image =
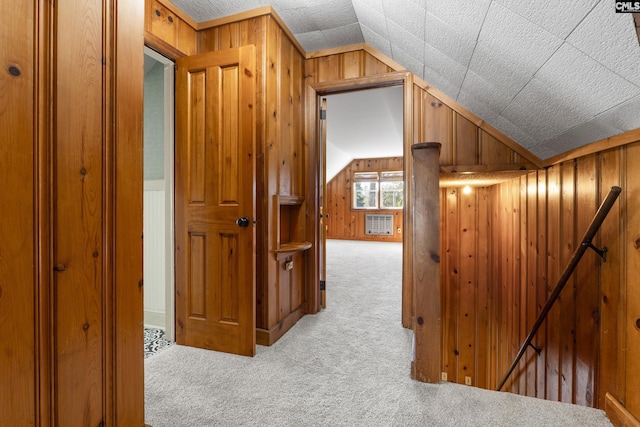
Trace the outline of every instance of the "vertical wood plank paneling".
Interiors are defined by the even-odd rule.
[[[354,51],[342,54],[342,79],[354,78],[359,77],[363,75],[363,51]]]
[[[103,105],[102,54],[103,50],[102,37],[103,22],[101,1],[66,1],[57,5],[58,28],[62,29],[57,36],[57,71],[59,76],[74,76],[73,83],[68,79],[58,79],[56,86],[57,97],[54,108],[57,112],[57,120],[55,156],[56,170],[54,178],[57,203],[53,233],[57,236],[54,251],[54,263],[60,266],[55,277],[55,310],[56,402],[59,425],[74,425],[80,422],[90,425],[98,425],[103,419],[104,384],[103,379],[104,359],[103,336],[104,331],[102,299],[105,291],[103,280],[102,236],[103,218],[102,192],[103,184],[103,142],[102,113]]]
[[[8,425],[37,425],[36,363],[36,299],[38,288],[34,267],[38,262],[36,256],[36,232],[34,228],[37,213],[36,194],[36,135],[34,131],[37,122],[34,116],[36,95],[33,83],[36,77],[34,40],[36,11],[34,2],[24,2],[17,4],[3,1],[0,5],[0,14],[7,23],[0,27],[0,61],[5,68],[0,74],[0,103],[3,107],[0,116],[0,192],[0,204],[3,208],[2,221],[0,221],[1,250],[0,259],[0,361],[0,420]]]
[[[560,383],[560,401],[573,403],[574,364],[575,316],[576,294],[576,275],[572,274],[564,288],[557,303],[560,321],[558,325],[559,333],[560,373],[559,377]],[[568,162],[561,165],[561,169],[560,230],[560,272],[564,271],[575,250],[576,231],[575,226],[575,187],[576,183],[575,176],[576,162]]]
[[[490,311],[489,266],[489,244],[490,238],[489,229],[489,189],[480,187],[475,189],[477,193],[477,224],[476,228],[477,236],[475,244],[476,272],[475,282],[477,291],[475,330],[476,339],[474,356],[475,372],[475,377],[473,384],[479,387],[486,388],[490,387],[488,380],[489,372],[490,331],[489,322]]]
[[[459,287],[458,277],[459,245],[459,225],[458,190],[449,188],[442,191],[446,208],[444,222],[447,229],[445,251],[441,259],[445,259],[442,269],[441,275],[443,282],[443,289],[441,293],[442,336],[442,371],[447,373],[449,381],[458,382],[458,366],[457,331]]]
[[[536,312],[536,319],[546,302],[548,294],[549,279],[548,272],[549,229],[548,214],[548,204],[550,187],[548,173],[542,171],[538,173],[537,190],[537,236],[538,240],[537,255]],[[537,347],[542,349],[541,353],[537,357],[536,369],[537,373],[536,390],[536,397],[545,399],[547,395],[546,382],[548,368],[547,365],[547,333],[549,322],[545,321],[537,332],[533,341]]]
[[[528,233],[528,222],[529,220],[527,207],[527,176],[523,175],[519,180],[518,196],[519,212],[519,252],[518,263],[516,269],[516,279],[518,283],[519,295],[519,304],[518,308],[519,314],[519,320],[518,349],[526,337],[527,333],[527,290],[528,272],[527,268],[528,262],[528,253],[527,248],[529,236]],[[519,394],[526,395],[529,375],[528,371],[527,358],[522,358],[519,364],[521,374],[520,375]]]
[[[438,142],[442,144],[440,159],[440,165],[450,165],[454,164],[453,120],[453,116],[452,109],[441,101],[428,93],[421,90],[422,94],[419,99],[422,99],[422,129],[423,133],[421,141],[429,142]]]
[[[625,332],[621,321],[624,316],[623,302],[624,296],[620,293],[623,286],[623,271],[626,267],[624,261],[625,237],[624,222],[619,219],[623,217],[622,209],[625,204],[625,189],[601,226],[600,235],[601,244],[608,247],[607,262],[601,264],[599,305],[600,323],[599,337],[600,347],[598,363],[598,397],[597,406],[603,409],[605,402],[605,394],[610,393],[622,402],[626,400],[623,376],[625,362],[624,337]],[[622,160],[626,149],[606,151],[600,154],[600,194],[599,204],[613,185],[627,188],[621,181],[626,163]]]
[[[473,165],[478,164],[478,127],[476,126],[470,121],[458,113],[453,113],[454,127],[453,142],[454,148],[454,164],[461,165]]]
[[[473,191],[469,194],[459,193],[460,197],[459,203],[460,207],[459,232],[460,255],[458,264],[459,290],[457,333],[458,341],[456,346],[459,354],[457,380],[464,383],[467,376],[475,383],[476,322],[477,280],[476,282],[477,272],[476,257],[478,221],[477,203],[478,191]]]
[[[512,157],[512,151],[506,146],[500,142],[494,137],[482,130],[480,130],[479,144],[480,150],[480,164],[487,165],[496,165],[517,162]]]
[[[594,251],[589,250],[585,254],[574,272],[576,287],[575,310],[575,323],[574,395],[573,402],[585,406],[592,406],[596,403],[594,394],[595,386],[596,363],[599,349],[598,336],[598,310],[599,280],[593,272],[598,270],[600,263]],[[576,246],[588,228],[595,214],[598,204],[599,195],[597,178],[599,174],[595,154],[578,160],[576,175]],[[596,238],[594,244],[601,247],[600,239]]]
[[[548,241],[547,254],[548,260],[547,264],[548,270],[549,287],[545,297],[545,301],[555,287],[560,275],[560,213],[560,174],[559,167],[555,166],[548,170],[548,197],[547,201],[548,215]],[[559,400],[559,387],[560,363],[559,346],[560,336],[559,325],[560,321],[559,304],[555,304],[549,312],[546,322],[547,330],[546,344],[544,350],[547,362],[546,389],[546,400]]]
[[[114,99],[109,103],[112,114],[105,117],[105,123],[113,123],[113,138],[108,149],[111,159],[110,181],[106,187],[113,203],[107,207],[113,214],[108,216],[112,223],[112,228],[105,227],[106,245],[110,249],[113,266],[106,276],[111,285],[112,292],[106,297],[111,316],[105,321],[111,326],[106,338],[107,344],[106,349],[113,357],[106,356],[110,365],[106,374],[110,397],[106,401],[111,413],[106,422],[113,421],[113,425],[140,425],[144,423],[144,395],[143,302],[143,246],[141,233],[143,229],[143,128],[143,81],[144,55],[140,48],[143,43],[144,10],[142,2],[119,1],[110,3],[113,19],[110,24],[112,31],[115,67],[111,69]],[[110,40],[110,35],[104,38]]]
[[[538,172],[531,172],[526,177],[526,194],[522,195],[526,198],[527,226],[526,250],[527,256],[526,266],[523,264],[526,275],[526,304],[523,308],[526,314],[526,322],[525,334],[527,334],[537,318],[537,295],[538,273],[537,263],[538,257],[538,225],[539,221],[537,200],[538,178]],[[536,396],[537,390],[537,354],[533,351],[529,350],[525,356],[526,364],[526,395],[531,396]]]
[[[392,158],[368,159],[356,159],[351,162],[327,183],[327,212],[329,218],[326,224],[328,226],[327,237],[335,239],[351,239],[377,241],[389,241],[402,242],[404,237],[403,209],[376,209],[369,210],[353,209],[353,194],[352,177],[354,172],[373,171],[380,173],[384,171],[403,171],[403,157],[394,157]],[[389,236],[374,236],[365,234],[365,218],[367,214],[375,214],[394,215],[394,234]],[[407,179],[404,184],[407,185]]]
[[[634,143],[628,147],[626,155],[626,195],[627,227],[625,231],[626,259],[626,289],[622,289],[622,295],[626,296],[626,317],[623,321],[623,327],[626,331],[626,344],[627,354],[625,368],[626,399],[625,406],[631,413],[640,419],[640,381],[636,380],[640,377],[640,321],[640,280],[638,280],[640,269],[640,168],[636,165],[640,165],[640,143]]]

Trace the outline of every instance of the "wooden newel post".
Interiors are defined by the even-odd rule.
[[[414,315],[413,328],[414,336],[412,366],[412,378],[423,382],[438,383],[440,379],[441,361],[440,281],[440,236],[439,165],[440,143],[432,142],[424,142],[412,146],[413,174],[412,186],[413,228],[412,260],[413,264],[413,311]]]

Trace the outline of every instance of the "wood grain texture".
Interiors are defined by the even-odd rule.
[[[348,239],[378,241],[390,241],[401,242],[404,236],[403,217],[403,209],[353,209],[353,174],[357,172],[373,171],[379,174],[384,171],[403,171],[403,157],[394,157],[392,158],[364,159],[356,159],[352,161],[327,183],[327,211],[328,217],[326,221],[328,238],[337,239]],[[365,218],[367,214],[381,214],[394,216],[394,233],[389,236],[365,235]]]
[[[412,377],[420,381],[432,383],[440,383],[441,349],[440,290],[440,245],[439,232],[440,216],[438,176],[437,168],[440,144],[434,143],[416,144],[412,150],[413,176],[414,212],[413,216],[414,226],[413,231],[415,235],[412,243],[414,281],[413,286],[415,322],[413,327],[415,347],[412,363]]]
[[[37,171],[33,169],[37,159],[37,141],[34,129],[37,123],[37,117],[34,112],[37,100],[36,89],[33,85],[37,70],[34,58],[36,54],[33,17],[38,15],[34,2],[19,4],[0,3],[0,14],[9,23],[0,27],[0,63],[3,69],[0,75],[0,138],[0,178],[3,184],[0,190],[0,203],[3,207],[3,219],[0,224],[0,322],[3,326],[0,331],[0,418],[9,425],[36,425],[38,404],[36,384],[37,380],[36,363],[37,298],[38,292],[37,272],[33,269],[37,262],[37,238],[35,226],[37,219]]]

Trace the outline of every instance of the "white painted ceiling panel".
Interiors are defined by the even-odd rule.
[[[426,43],[424,45],[424,60],[425,66],[439,74],[447,76],[451,85],[458,88],[461,86],[467,72],[467,68],[457,62],[439,50]]]
[[[490,81],[468,69],[465,76],[464,82],[462,85],[459,100],[463,98],[462,95],[464,93],[472,96],[483,103],[487,109],[491,111],[495,114],[500,114],[512,101],[526,83],[521,81],[514,89],[510,90],[507,85],[501,84],[500,80],[492,77]],[[477,114],[483,119],[488,120],[488,118],[478,112]],[[487,98],[484,94],[491,93],[493,97]]]
[[[637,85],[640,85],[640,48],[637,36],[634,31],[626,31],[634,26],[632,14],[619,14],[611,13],[609,6],[611,2],[601,1],[567,39],[568,42],[609,69]]]
[[[424,63],[424,40],[417,37],[400,26],[391,21],[388,23],[389,35],[389,39],[392,46],[393,46],[392,51],[394,51],[395,46],[419,62]]]
[[[572,107],[562,97],[557,97],[555,92],[546,84],[536,79],[532,79],[527,85],[516,97],[504,111],[502,115],[511,122],[539,141],[543,142],[575,126],[588,120],[590,116]]]
[[[425,28],[424,24],[426,11],[421,7],[410,1],[404,0],[383,0],[384,12],[388,21],[395,23],[405,28],[410,33],[422,40],[424,40]]]
[[[453,27],[433,14],[427,13],[425,21],[425,42],[440,51],[465,67],[468,65],[473,53],[476,43],[475,35],[472,32],[466,31],[464,26],[460,27]]]
[[[618,76],[599,63],[568,44],[564,44],[536,74],[536,79],[546,83],[553,94],[561,100],[569,108],[575,108],[592,117],[617,105],[640,93],[640,88]]]
[[[380,9],[377,9],[371,6],[369,2],[365,0],[356,0],[354,3],[354,9],[360,24],[367,27],[371,31],[375,32],[378,36],[382,36],[388,40],[388,33],[387,24],[384,15]],[[379,7],[382,8],[381,2]]]
[[[361,25],[361,30],[365,39],[369,45],[381,52],[389,57],[392,57],[391,46],[388,37],[384,37],[374,32],[368,28]]]
[[[173,0],[174,4],[197,22],[220,18],[265,5],[272,5],[304,49],[308,52],[365,42],[408,69],[543,159],[576,147],[640,126],[640,48],[632,14],[615,14],[615,3],[610,0],[574,0],[567,2],[552,0],[358,0]]]
[[[554,0],[494,0],[529,21],[562,39],[566,38],[593,8],[598,2],[598,0],[574,0],[569,2]]]

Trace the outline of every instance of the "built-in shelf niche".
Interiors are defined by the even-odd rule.
[[[301,196],[290,196],[276,195],[275,199],[277,210],[277,244],[274,252],[277,260],[282,261],[290,257],[296,253],[304,251],[310,248],[312,244],[306,240],[305,223],[306,223],[305,204],[305,198]]]

